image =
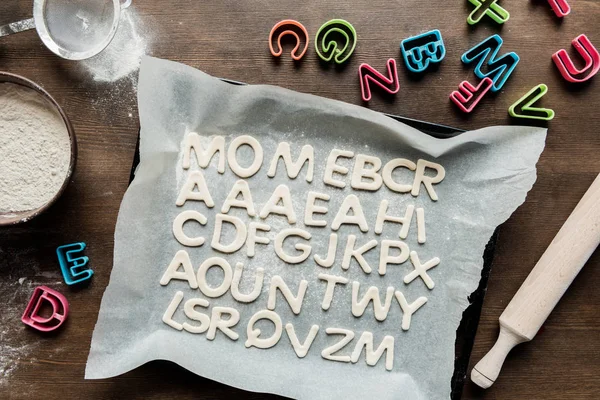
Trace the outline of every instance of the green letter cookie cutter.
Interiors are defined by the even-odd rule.
[[[333,19],[323,24],[319,29],[315,37],[315,46],[317,54],[323,61],[328,62],[333,59],[338,64],[344,63],[352,54],[356,46],[357,38],[356,30],[354,28],[350,23],[342,19]],[[334,32],[341,34],[345,40],[344,46],[340,49],[338,47],[338,43],[334,40],[327,41],[328,35]],[[349,32],[347,32],[338,26],[346,27]],[[322,54],[319,46],[322,45],[323,52]],[[352,43],[351,48],[347,51],[350,45]],[[322,40],[319,39],[322,34]],[[341,57],[346,53],[346,54],[342,59]]]
[[[556,113],[552,109],[533,107],[531,106],[535,103],[547,93],[548,89],[547,85],[543,84],[539,84],[532,89],[511,106],[508,111],[510,116],[517,118],[531,119],[549,121],[553,119]],[[520,113],[515,112],[516,108]]]
[[[468,17],[467,21],[469,25],[473,25],[479,23],[483,16],[487,15],[497,23],[502,24],[508,21],[510,17],[510,13],[498,4],[498,0],[467,0],[472,4],[476,7],[475,8]]]

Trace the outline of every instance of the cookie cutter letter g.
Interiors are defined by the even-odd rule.
[[[341,19],[332,19],[321,26],[317,32],[315,39],[315,46],[317,54],[323,61],[328,62],[333,59],[337,64],[342,64],[351,56],[356,46],[357,38],[356,29],[348,22]],[[342,42],[341,46],[333,36],[337,36]]]

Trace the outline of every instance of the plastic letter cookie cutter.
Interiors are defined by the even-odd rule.
[[[495,92],[501,89],[516,67],[520,59],[516,53],[512,52],[506,54],[500,57],[497,56],[503,43],[502,39],[498,34],[494,34],[463,54],[461,58],[463,63],[468,64],[478,61],[474,71],[477,77],[481,79],[488,77],[492,78],[493,84],[490,91]],[[484,73],[482,69],[486,61],[488,73]]]
[[[436,29],[422,34],[405,39],[400,43],[401,50],[404,61],[408,69],[412,72],[417,73],[425,71],[431,63],[440,63],[445,56],[446,51],[440,31]]]
[[[56,251],[61,269],[65,282],[69,285],[73,285],[87,280],[91,278],[93,274],[93,270],[89,269],[81,269],[88,263],[89,259],[87,256],[82,256],[78,257],[77,254],[82,252],[86,248],[86,244],[82,242],[59,246]]]
[[[520,118],[540,120],[549,121],[553,119],[555,115],[554,111],[552,109],[533,107],[533,105],[547,93],[548,89],[547,85],[543,84],[539,84],[532,89],[511,106],[508,111],[510,115],[515,118]]]
[[[570,6],[567,2],[566,0],[548,0],[548,1],[550,5],[557,17],[561,18],[569,14],[571,10]]]
[[[67,317],[69,310],[68,302],[64,296],[58,292],[45,286],[39,286],[35,288],[23,315],[21,319],[23,323],[33,328],[43,332],[47,332],[55,330],[63,324]],[[41,309],[43,302],[47,302],[52,309],[50,316],[41,316]]]
[[[600,55],[597,49],[594,47],[585,34],[581,34],[572,41],[572,44],[584,60],[585,66],[581,69],[576,68],[566,51],[567,50],[562,49],[553,54],[552,58],[562,75],[567,81],[576,83],[585,82],[594,76],[600,69]]]
[[[321,26],[317,32],[315,39],[315,46],[317,54],[323,61],[328,62],[333,59],[337,64],[343,64],[352,54],[356,46],[357,36],[355,29],[349,22],[341,19],[332,19]],[[336,34],[343,40],[343,45],[340,49],[337,41],[330,37]]]
[[[309,35],[304,25],[297,21],[289,19],[281,21],[274,25],[270,32],[269,39],[269,47],[271,54],[275,57],[281,57],[283,50],[281,43],[282,38],[286,35],[290,35],[296,38],[296,44],[291,52],[291,56],[293,60],[297,61],[301,59],[307,51],[309,43]],[[273,47],[274,37],[277,32],[277,51],[275,51]],[[298,54],[302,39],[305,43],[302,51]],[[301,32],[303,37],[301,39],[297,31]],[[292,30],[294,27],[298,31]]]
[[[460,83],[457,91],[453,91],[450,95],[450,100],[464,112],[470,114],[476,106],[485,95],[491,88],[494,82],[488,77],[484,77],[477,86],[473,86],[470,82],[464,81]]]
[[[479,23],[483,16],[487,15],[498,24],[502,24],[508,21],[510,17],[510,13],[498,4],[498,0],[469,0],[469,2],[475,6],[475,8],[468,17],[467,20],[468,24],[473,25]]]
[[[370,81],[377,85],[388,93],[395,94],[398,92],[400,87],[395,59],[390,58],[387,62],[387,69],[389,78],[379,72],[369,65],[370,64],[362,63],[359,67],[359,75],[362,98],[365,102],[369,101],[371,97]]]

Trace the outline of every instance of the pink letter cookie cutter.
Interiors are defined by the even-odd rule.
[[[359,75],[362,98],[365,103],[372,98],[369,80],[390,94],[396,94],[400,88],[395,59],[391,58],[387,61],[387,69],[389,78],[379,72],[369,65],[370,64],[362,63],[359,67]]]
[[[572,41],[572,44],[584,60],[585,66],[581,69],[576,68],[565,49],[561,49],[552,55],[553,60],[562,75],[567,81],[576,83],[585,82],[594,76],[600,69],[600,54],[592,44],[585,34],[581,34]]]
[[[69,311],[69,306],[65,297],[58,292],[45,286],[37,286],[34,290],[29,302],[21,319],[23,323],[33,328],[43,332],[50,332],[60,327],[66,319]],[[50,316],[43,316],[40,314],[42,305],[45,300],[52,307],[52,312]]]
[[[548,1],[550,5],[557,17],[561,18],[569,14],[571,10],[570,6],[567,2],[566,0],[548,0]]]
[[[472,112],[473,110],[480,101],[491,88],[494,82],[488,77],[484,77],[477,86],[473,86],[470,82],[464,81],[460,83],[457,91],[453,91],[450,95],[450,98],[463,112],[468,113]]]
[[[286,35],[290,35],[296,38],[296,44],[290,53],[293,60],[297,61],[301,59],[307,51],[309,43],[309,37],[306,28],[298,21],[287,19],[288,20],[283,20],[274,25],[269,36],[269,47],[271,54],[275,57],[280,57],[283,51],[281,43],[282,38]],[[304,35],[303,39],[305,43],[303,50],[299,54],[297,53],[301,44],[301,39],[297,32],[288,28],[298,28]],[[273,47],[274,35],[280,28],[285,29],[277,35],[277,51],[275,51]]]

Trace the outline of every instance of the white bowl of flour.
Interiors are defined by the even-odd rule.
[[[70,123],[62,109],[48,93],[35,83],[17,75],[0,72],[0,226],[24,222],[38,215],[51,206],[66,188],[75,167],[77,150],[74,132]]]

